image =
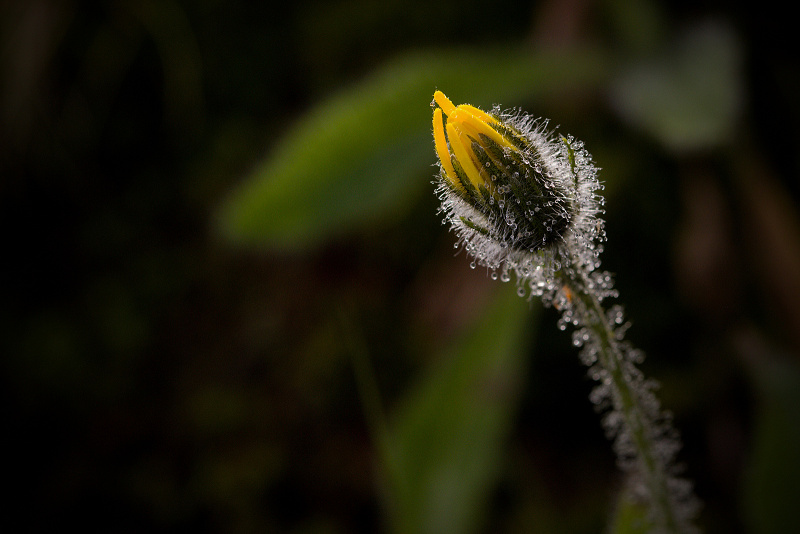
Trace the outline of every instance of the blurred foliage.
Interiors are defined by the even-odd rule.
[[[756,382],[756,389],[759,400],[756,430],[752,458],[746,474],[746,496],[748,504],[748,522],[752,532],[793,532],[800,529],[800,518],[791,499],[785,497],[800,495],[800,463],[797,459],[800,441],[800,367],[795,362],[771,361],[767,360],[766,365],[761,361],[751,370]]]
[[[456,344],[438,367],[427,374],[420,385],[407,393],[396,413],[390,431],[387,464],[395,525],[400,532],[475,532],[482,525],[483,506],[502,467],[505,446],[525,373],[524,348],[532,317],[513,287],[506,287],[502,295],[489,305],[481,318],[481,322]]]
[[[466,94],[485,107],[494,99],[513,101],[526,94],[595,86],[606,71],[603,57],[586,51],[570,54],[542,54],[536,57],[528,51],[505,48],[497,50],[468,50],[431,52],[398,59],[378,71],[375,75],[314,110],[284,141],[229,202],[222,216],[221,224],[228,238],[238,242],[296,248],[316,246],[359,225],[385,221],[410,202],[418,200],[418,193],[429,184],[425,181],[408,179],[430,170],[430,128],[423,127],[429,120],[430,110],[418,104],[432,97],[430,88],[440,85],[455,93]]]
[[[634,66],[617,78],[612,89],[612,100],[622,116],[649,133],[675,152],[690,151],[717,146],[729,140],[735,127],[741,105],[743,87],[740,81],[740,56],[735,37],[725,25],[707,23],[693,28],[682,35],[666,54]],[[659,102],[659,106],[650,105],[655,100]]]
[[[647,508],[640,503],[632,501],[625,492],[621,493],[617,508],[614,513],[614,518],[610,528],[612,533],[619,534],[646,534],[651,526],[647,518]]]
[[[684,436],[683,460],[704,504],[700,522],[707,533],[785,533],[797,528],[800,469],[797,384],[800,362],[800,162],[792,156],[798,143],[800,76],[788,18],[733,2],[666,3],[605,0],[466,2],[311,0],[289,3],[158,0],[0,2],[0,198],[6,261],[0,320],[3,395],[12,474],[3,531],[54,531],[74,525],[88,530],[227,532],[565,532],[636,531],[636,510],[615,502],[619,474],[587,396],[591,386],[568,338],[554,327],[556,313],[515,297],[513,290],[470,268],[439,221],[430,182],[434,170],[428,101],[437,87],[462,103],[515,106],[552,119],[551,126],[586,141],[607,186],[605,267],[616,273],[622,301],[634,323],[629,338],[648,353],[644,372],[663,383],[659,393]]]

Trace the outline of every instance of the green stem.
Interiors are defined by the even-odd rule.
[[[663,439],[657,421],[657,404],[651,404],[648,410],[642,395],[647,394],[642,378],[625,352],[595,290],[596,284],[591,280],[584,266],[576,266],[567,270],[561,270],[558,276],[568,291],[571,307],[580,325],[586,328],[592,339],[586,341],[596,350],[596,364],[602,372],[599,379],[607,381],[611,389],[612,409],[622,416],[623,428],[616,428],[617,440],[625,431],[635,452],[634,469],[638,470],[649,496],[650,517],[657,532],[678,534],[684,531],[669,484],[670,477],[664,458],[657,451],[657,442]]]
[[[386,484],[385,490],[389,495],[385,500],[390,508],[387,515],[392,531],[401,533],[403,518],[396,508],[398,496],[408,492],[401,485],[404,479],[400,475],[400,469],[391,442],[384,409],[376,376],[363,335],[351,319],[353,312],[342,307],[337,310],[341,337],[345,349],[350,355],[355,377],[355,381],[365,418],[372,440],[376,445],[385,470]]]

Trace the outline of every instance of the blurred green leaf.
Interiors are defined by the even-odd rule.
[[[485,502],[501,464],[503,446],[516,408],[528,355],[525,345],[535,324],[527,302],[516,295],[513,285],[505,286],[479,323],[442,359],[442,365],[433,369],[407,397],[395,414],[390,430],[390,450],[393,456],[389,461],[394,495],[392,506],[397,515],[398,532],[404,533],[471,533],[480,527]]]
[[[656,0],[607,0],[601,4],[607,13],[614,37],[615,46],[627,53],[639,54],[649,52],[656,48],[663,39],[667,30],[666,11],[666,6]]]
[[[628,492],[622,491],[618,500],[617,509],[609,532],[612,534],[646,534],[650,532],[651,524],[647,517],[648,510],[646,506],[632,498]]]
[[[708,148],[728,141],[738,117],[743,98],[743,84],[740,71],[741,55],[736,37],[728,27],[720,24],[706,24],[688,31],[674,45],[667,55],[632,67],[613,84],[612,97],[615,107],[623,117],[671,149],[679,151]]]
[[[765,365],[753,366],[757,388],[761,400],[746,489],[745,500],[751,531],[757,534],[776,534],[800,531],[800,454],[800,366],[793,360],[780,361],[764,361]]]
[[[232,195],[221,209],[219,223],[222,233],[234,242],[255,246],[268,246],[295,249],[315,246],[332,236],[351,231],[359,225],[384,220],[401,212],[424,189],[429,189],[435,160],[430,131],[431,111],[428,105],[436,88],[442,89],[456,102],[466,102],[485,107],[498,103],[509,106],[522,97],[600,83],[607,69],[605,59],[597,53],[584,51],[556,54],[534,54],[526,50],[497,48],[410,54],[396,59],[368,78],[317,106],[304,116]]]

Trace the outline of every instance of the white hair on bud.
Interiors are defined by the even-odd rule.
[[[554,195],[560,195],[569,210],[569,224],[550,241],[526,250],[509,246],[514,240],[515,221],[511,215],[500,220],[484,212],[455,192],[441,169],[436,191],[441,203],[440,212],[445,215],[445,221],[458,238],[455,247],[464,249],[473,259],[471,267],[483,266],[490,270],[493,278],[509,281],[511,272],[515,275],[520,295],[539,296],[549,303],[558,287],[554,277],[556,271],[578,261],[591,271],[599,266],[599,256],[604,238],[602,214],[603,197],[596,192],[602,189],[591,156],[583,147],[582,142],[566,137],[557,136],[548,129],[548,120],[538,119],[518,110],[502,112],[496,107],[492,113],[501,123],[517,131],[529,144],[529,148],[522,152],[522,158],[548,179]],[[509,191],[500,191],[499,204],[513,202],[534,213],[539,212],[541,198],[519,198]],[[481,232],[481,228],[490,228],[492,233]]]

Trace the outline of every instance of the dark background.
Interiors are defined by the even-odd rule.
[[[767,6],[725,2],[643,3],[620,0],[552,2],[297,1],[284,3],[202,0],[89,2],[34,0],[0,2],[0,211],[4,271],[0,307],[6,497],[4,532],[62,531],[72,527],[91,532],[269,532],[320,533],[391,531],[380,460],[350,352],[339,328],[343,312],[369,359],[385,410],[391,414],[440,352],[479,322],[490,298],[505,287],[453,254],[453,237],[440,222],[432,192],[409,197],[408,207],[306,247],[235,246],[214,221],[223,201],[271,151],[293,123],[331,95],[346,92],[401,52],[500,44],[553,50],[591,45],[608,51],[617,70],[643,59],[657,64],[683,29],[709,20],[723,25],[736,39],[736,119],[709,143],[675,148],[617,109],[616,72],[592,89],[508,103],[548,117],[586,142],[609,185],[605,268],[613,272],[632,325],[628,338],[648,353],[643,369],[663,384],[659,396],[674,415],[685,445],[681,457],[704,505],[699,521],[709,533],[780,532],[797,522],[798,483],[785,474],[798,472],[797,437],[800,340],[800,233],[797,147],[800,83],[791,17]],[[600,532],[609,521],[618,479],[610,446],[587,397],[591,387],[567,334],[555,329],[556,313],[532,304],[531,332],[523,345],[526,363],[502,451],[502,465],[485,490],[484,514],[466,529],[475,532]],[[429,183],[434,168],[408,179]]]

